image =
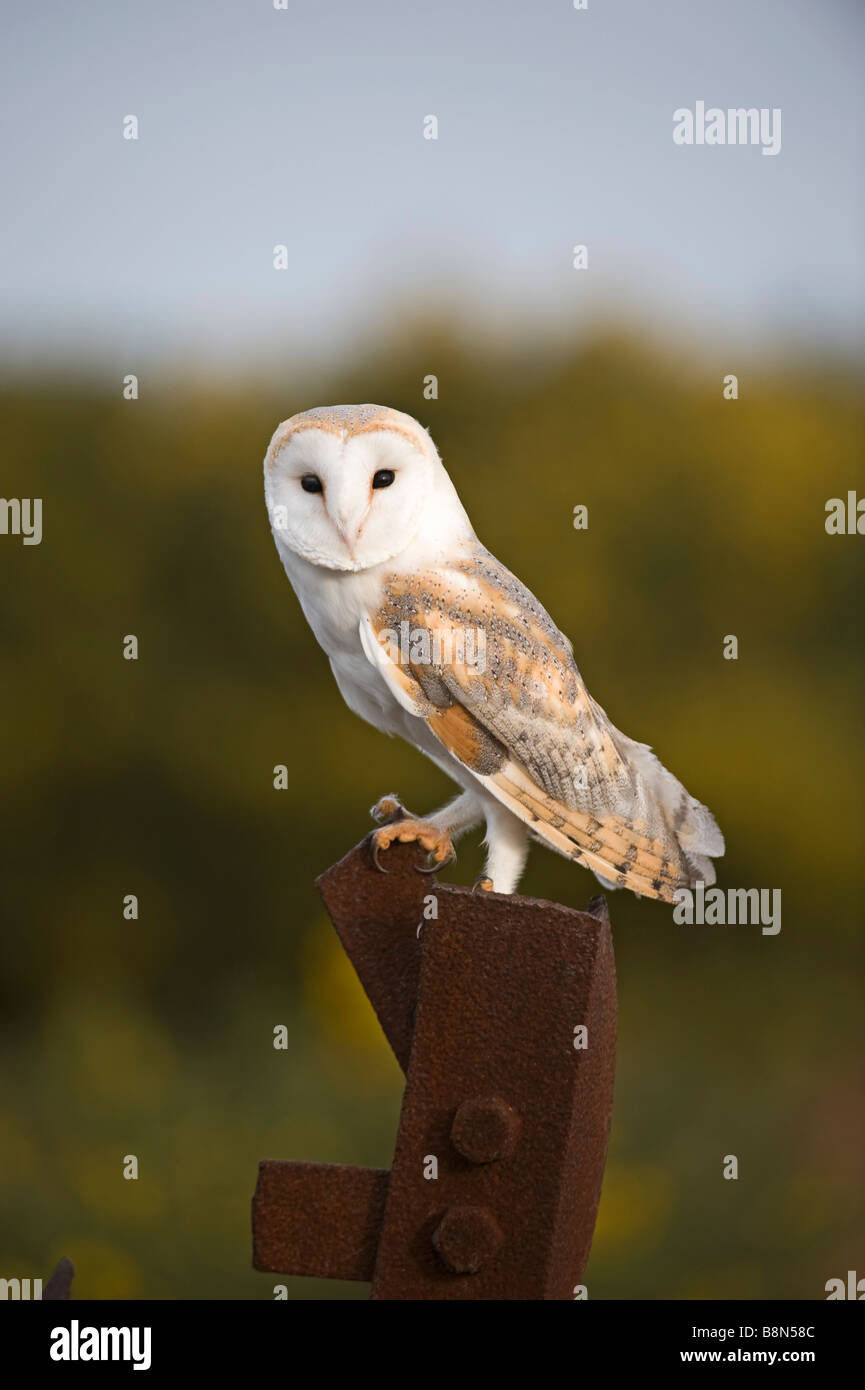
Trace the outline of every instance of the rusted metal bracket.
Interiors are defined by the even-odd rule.
[[[595,898],[586,914],[545,901],[441,885],[417,871],[426,860],[418,846],[396,844],[383,855],[386,875],[373,868],[368,838],[317,880],[325,905],[407,1079],[391,1171],[264,1159],[253,1201],[253,1266],[260,1271],[371,1281],[373,1299],[572,1299],[587,1261],[601,1188],[611,1117],[615,1059],[616,995],[613,947],[605,900]]]

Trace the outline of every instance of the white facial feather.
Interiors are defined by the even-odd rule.
[[[428,433],[407,415],[373,406],[321,408],[292,417],[277,428],[265,459],[265,492],[274,538],[282,554],[286,549],[312,565],[336,571],[359,572],[393,560],[422,535],[427,544],[449,541],[456,531],[469,529],[467,519]],[[305,491],[303,480],[316,480],[320,491]]]

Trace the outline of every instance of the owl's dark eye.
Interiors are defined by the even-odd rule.
[[[323,490],[321,481],[316,475],[308,474],[301,477],[301,485],[304,491],[311,493],[321,493]]]
[[[393,471],[388,469],[380,469],[374,475],[372,481],[373,489],[389,487],[394,481],[395,475]]]

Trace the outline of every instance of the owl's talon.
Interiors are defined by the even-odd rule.
[[[370,838],[373,863],[381,872],[386,872],[379,859],[379,853],[398,841],[405,843],[417,842],[432,855],[434,862],[429,868],[419,867],[418,872],[434,872],[452,862],[456,857],[450,836],[432,824],[410,818],[393,821],[373,831]]]
[[[435,855],[433,857],[434,862],[427,866],[418,866],[417,871],[426,874],[434,873],[448,866],[457,860],[457,856],[452,844],[449,844],[443,857],[439,858]]]
[[[475,882],[472,888],[473,893],[480,891],[490,892],[495,890],[493,882],[489,877],[481,876]]]
[[[409,813],[399,800],[396,794],[387,794],[379,799],[370,809],[369,813],[372,819],[380,824],[386,821],[399,812],[403,817],[408,817]]]
[[[389,872],[380,861],[379,856],[379,846],[373,837],[370,842],[371,856],[373,864],[376,870],[382,873],[387,873]]]

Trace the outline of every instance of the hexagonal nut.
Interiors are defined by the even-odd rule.
[[[479,1206],[461,1205],[450,1207],[445,1213],[432,1237],[432,1242],[440,1257],[451,1272],[459,1274],[476,1273],[497,1253],[504,1243],[504,1236],[490,1209]]]
[[[456,1111],[451,1129],[451,1141],[462,1157],[475,1164],[489,1163],[505,1157],[512,1149],[518,1135],[520,1124],[517,1112],[505,1101],[497,1097],[473,1097],[463,1102]]]

